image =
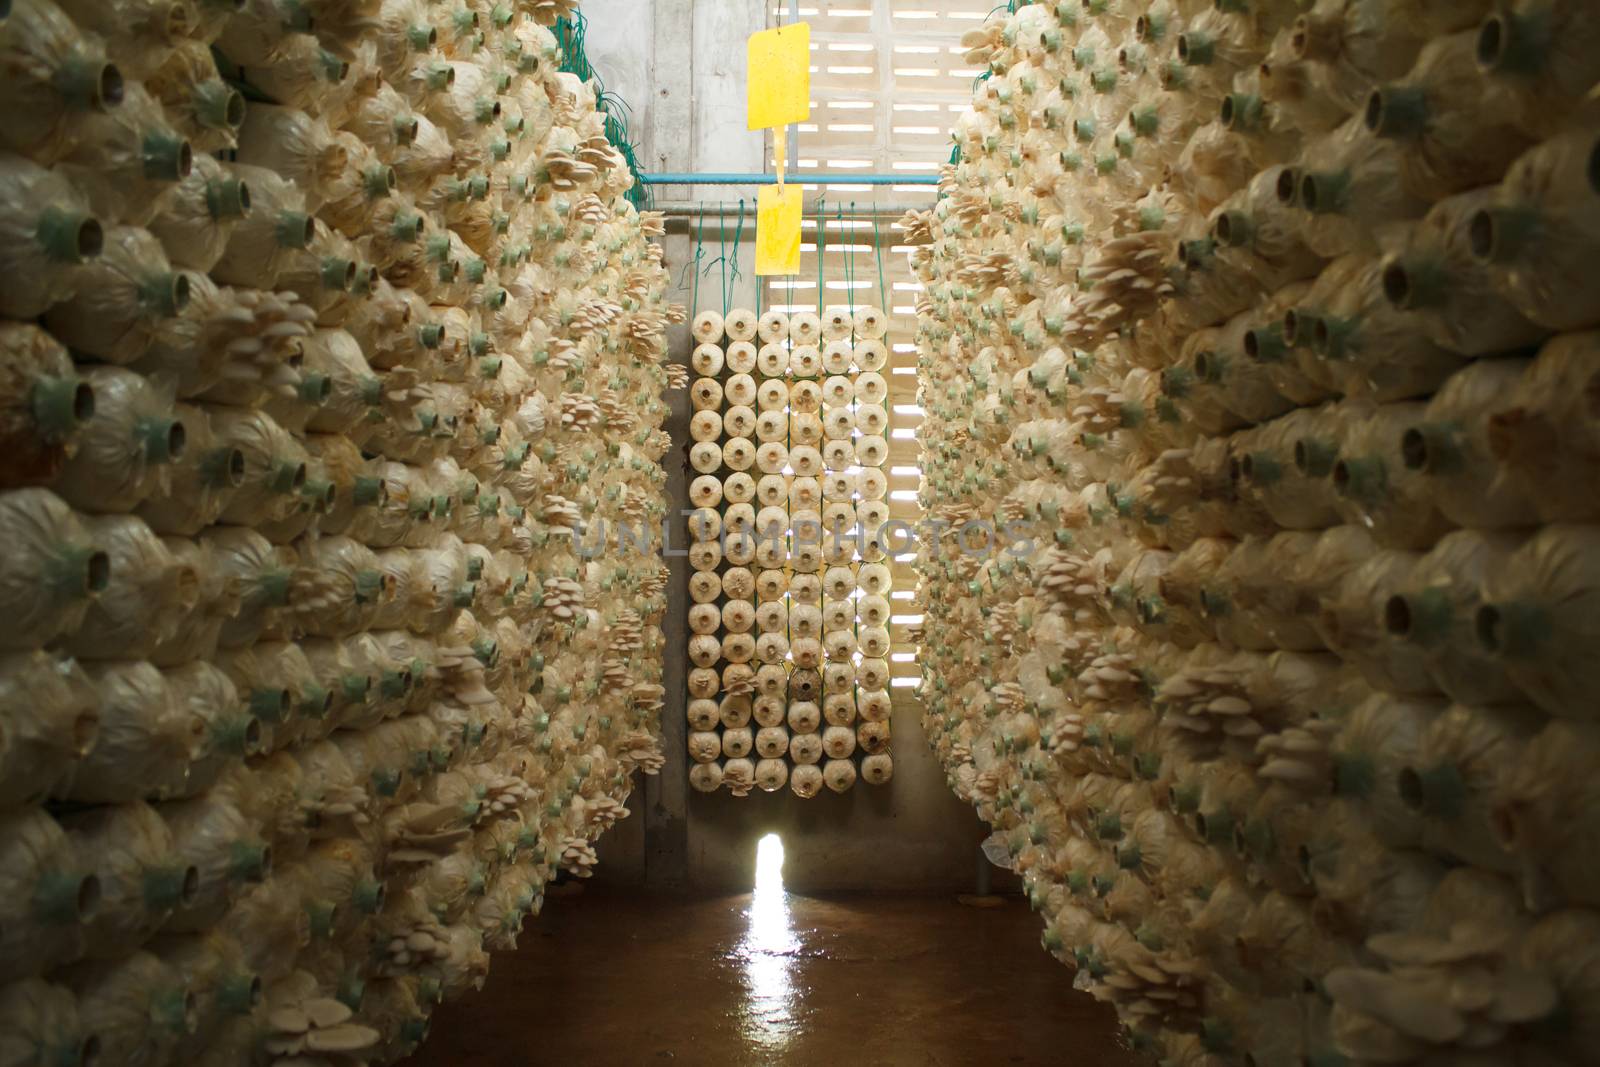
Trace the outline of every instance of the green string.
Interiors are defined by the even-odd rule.
[[[742,276],[739,267],[739,252],[745,220],[745,202],[742,197],[739,203],[739,212],[736,232],[734,236],[733,249],[731,264],[731,278],[729,300],[733,297],[737,282]]]
[[[723,203],[719,201],[719,245],[722,282],[722,312],[725,318],[729,310],[728,279],[728,263],[726,247],[725,215],[721,212],[726,208]]]
[[[816,249],[818,272],[817,301],[817,313],[820,318],[823,311],[824,285],[824,256],[826,244],[825,215],[825,204],[823,198],[819,196],[817,208],[817,224]]]
[[[701,272],[700,265],[704,259],[703,232],[704,207],[702,202],[699,209],[699,218],[696,228],[696,248],[693,265],[694,271],[693,293],[691,305],[693,310],[691,314],[698,314],[700,309],[698,301],[698,290]]]
[[[874,236],[874,250],[877,269],[880,281],[880,298],[882,302],[881,309],[886,317],[890,314],[883,266],[882,243],[877,214],[872,214],[872,221]]]
[[[571,16],[563,16],[557,19],[551,30],[557,40],[561,56],[559,70],[577,76],[581,81],[594,83],[598,111],[605,116],[604,131],[608,141],[624,159],[634,183],[624,196],[638,211],[647,209],[651,199],[650,188],[643,183],[635,146],[628,133],[628,106],[615,93],[607,91],[599,72],[594,69],[586,54],[587,19],[578,11]]]
[[[847,234],[848,238],[846,246],[846,264],[845,269],[847,292],[847,303],[853,316],[854,310],[854,269],[853,265],[854,249],[854,243],[853,230],[846,228],[843,223],[842,208],[840,214],[841,230]],[[852,202],[852,223],[856,214],[855,202]]]

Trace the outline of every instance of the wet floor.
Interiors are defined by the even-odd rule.
[[[704,899],[605,890],[551,898],[542,915],[526,924],[518,952],[497,955],[486,990],[439,1009],[428,1041],[406,1067],[562,1065],[566,1067],[661,1064],[861,1067],[915,1065],[1075,1064],[1084,1067],[1120,1067],[1140,1062],[1120,1047],[1111,1011],[1071,989],[1070,973],[1039,948],[1040,921],[1020,900],[992,909],[969,908],[948,897],[841,896],[799,897],[766,886],[755,894]]]

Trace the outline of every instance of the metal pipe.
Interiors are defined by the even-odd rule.
[[[719,201],[701,204],[680,202],[654,205],[651,209],[670,218],[694,218],[703,217],[709,220],[719,220],[737,217],[738,205]],[[928,205],[861,203],[852,208],[835,201],[828,201],[826,207],[829,218],[833,218],[837,208],[843,207],[846,219],[873,218],[897,220],[908,212],[926,210]],[[818,200],[805,202],[803,213],[807,220],[813,219],[818,209]],[[754,208],[746,204],[746,219],[754,219]]]
[[[797,171],[788,175],[788,184],[829,186],[850,185],[881,186],[937,186],[940,180],[938,175],[843,174],[829,173],[807,174]],[[776,173],[642,173],[641,180],[648,185],[687,185],[750,186],[777,185]]]

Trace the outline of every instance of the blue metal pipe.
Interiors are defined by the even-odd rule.
[[[801,185],[936,186],[940,180],[937,175],[848,174],[791,172],[786,177],[788,184]],[[642,173],[641,180],[648,185],[696,185],[751,186],[777,185],[777,174],[747,173]]]

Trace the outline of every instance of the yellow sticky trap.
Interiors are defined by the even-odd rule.
[[[810,118],[810,26],[804,22],[754,34],[748,40],[747,102],[748,129],[755,130],[802,122]]]
[[[758,192],[756,247],[756,275],[761,276],[782,276],[798,274],[800,265],[803,189],[797,185],[761,187]]]

